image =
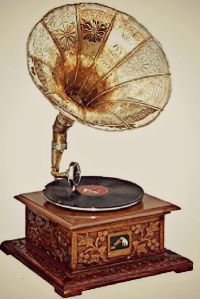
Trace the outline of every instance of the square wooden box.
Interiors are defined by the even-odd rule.
[[[77,212],[57,207],[45,201],[42,192],[35,192],[16,196],[16,199],[24,203],[26,207],[26,234],[25,238],[3,242],[0,247],[6,254],[11,254],[49,282],[55,287],[55,291],[63,297],[67,297],[80,294],[84,290],[161,273],[171,271],[180,272],[192,270],[193,265],[191,261],[175,253],[164,248],[164,215],[180,208],[172,204],[149,195],[145,194],[142,202],[136,206],[122,210],[111,212],[100,212],[95,213]]]

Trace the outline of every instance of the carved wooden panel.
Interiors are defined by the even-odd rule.
[[[78,264],[81,265],[88,264],[92,264],[106,262],[107,260],[107,253],[108,243],[107,239],[108,235],[108,231],[104,230],[103,231],[85,232],[87,233],[79,234],[77,238],[78,260]]]
[[[160,250],[160,223],[157,219],[157,221],[152,221],[140,224],[141,223],[131,226],[131,228],[133,235],[133,239],[132,244],[133,248],[132,255],[135,256],[139,256],[143,254],[154,253],[158,253]]]
[[[72,268],[73,270],[94,267],[101,264],[108,264],[117,261],[121,261],[129,259],[135,259],[164,252],[163,235],[163,225],[164,221],[163,217],[156,216],[126,221],[122,221],[115,223],[70,231],[66,228],[51,221],[42,215],[37,214],[34,210],[27,208],[26,217],[26,237],[38,247],[44,250],[48,255]]]
[[[91,231],[85,231],[77,234],[77,265],[79,269],[85,268],[97,264],[101,264],[113,262],[117,259],[133,259],[163,252],[164,248],[163,239],[163,218],[156,217],[152,217],[147,220],[137,220],[137,222],[129,221],[123,222],[120,224],[111,225],[101,229],[95,228]]]
[[[26,238],[32,242],[38,247],[44,250],[48,255],[61,262],[65,263],[69,263],[71,255],[71,239],[69,231],[64,227],[49,220],[43,216],[38,215],[33,211],[27,208],[26,213]]]

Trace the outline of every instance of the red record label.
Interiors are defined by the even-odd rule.
[[[79,192],[85,195],[96,196],[102,195],[108,192],[109,191],[108,188],[105,187],[100,185],[81,185],[83,186],[79,186],[77,189]]]

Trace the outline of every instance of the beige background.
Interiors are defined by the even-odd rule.
[[[200,250],[199,232],[200,224],[199,217],[200,201],[199,194],[200,178],[199,161],[200,141],[199,137],[200,117],[200,102],[199,98],[200,76],[199,66],[200,58],[200,28],[199,24],[200,0],[126,0],[120,1],[108,0],[100,2],[131,14],[144,24],[162,44],[169,59],[173,80],[173,91],[170,102],[157,121],[147,127],[134,131],[119,133],[111,133],[103,132],[75,124],[69,135],[69,150],[65,154],[63,168],[72,160],[79,161],[83,174],[113,176],[131,180],[141,185],[146,192],[172,202],[182,207],[182,211],[176,212],[166,217],[166,247],[192,259],[195,263],[195,271],[180,274],[170,273],[84,292],[81,299],[99,298],[150,299],[166,299],[170,298],[183,299],[200,299],[199,266]],[[0,241],[24,236],[24,206],[13,199],[13,195],[25,192],[41,190],[50,179],[50,163],[51,126],[57,113],[34,85],[27,71],[25,46],[28,34],[35,23],[50,9],[68,3],[68,1],[46,0],[18,0],[6,1],[0,0],[1,53],[0,58],[0,91],[1,111],[0,124],[1,136],[0,155],[1,159],[0,172],[1,192],[0,215]],[[51,286],[13,258],[0,253],[0,299],[42,299],[60,298],[54,292]]]

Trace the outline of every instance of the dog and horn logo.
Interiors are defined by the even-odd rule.
[[[111,251],[117,250],[120,249],[124,249],[128,248],[130,243],[129,236],[128,234],[122,234],[124,235],[112,236],[110,239],[110,247]]]

